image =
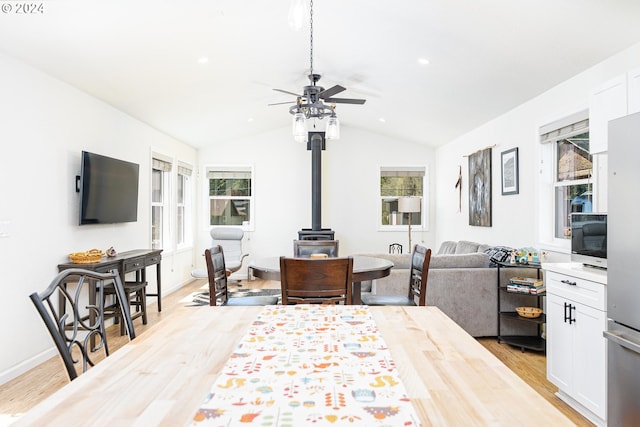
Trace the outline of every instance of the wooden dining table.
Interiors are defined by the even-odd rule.
[[[243,339],[265,307],[215,307],[201,306],[180,308],[30,410],[19,419],[15,425],[34,426],[178,426],[190,424],[231,357],[237,354],[239,341]],[[573,425],[566,417],[436,307],[364,307],[371,316],[393,359],[397,372],[419,421],[411,425],[432,425],[451,426],[484,425],[552,426]],[[336,306],[339,313],[354,306]]]
[[[388,276],[394,265],[392,261],[386,259],[369,256],[357,255],[353,255],[353,274],[352,303],[357,305],[362,303],[361,298],[361,283],[365,281],[378,279]],[[266,257],[255,260],[250,263],[248,268],[251,276],[262,279],[280,281],[280,257]]]

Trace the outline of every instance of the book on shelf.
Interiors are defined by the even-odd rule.
[[[508,292],[537,295],[542,294],[546,291],[546,286],[541,286],[539,287],[519,284],[515,283],[509,283],[506,288]]]
[[[527,277],[511,277],[510,282],[514,284],[525,285],[529,286],[540,287],[544,286],[544,283],[542,279],[533,278]]]

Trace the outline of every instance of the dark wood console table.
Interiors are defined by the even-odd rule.
[[[99,262],[86,264],[70,263],[58,264],[59,271],[74,268],[79,268],[102,273],[117,269],[121,277],[122,282],[125,283],[125,274],[135,272],[137,282],[146,282],[146,267],[156,265],[157,293],[151,294],[147,292],[147,296],[157,296],[157,308],[160,313],[161,309],[161,254],[162,250],[139,249],[123,252],[118,254],[114,257],[103,257]]]

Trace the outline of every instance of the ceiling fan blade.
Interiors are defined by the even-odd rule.
[[[301,95],[288,91],[280,89],[274,89],[272,90],[277,91],[288,94],[298,97],[302,97],[304,95]]]
[[[336,85],[319,93],[318,96],[323,99],[330,97],[346,90],[347,89],[339,85]]]
[[[295,101],[286,101],[288,102],[271,103],[266,105],[271,106],[277,105],[290,104],[295,104]]]
[[[359,99],[339,98],[325,98],[324,101],[330,103],[334,103],[353,104],[357,104],[361,105],[365,103],[367,101],[364,99]]]

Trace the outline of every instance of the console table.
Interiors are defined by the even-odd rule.
[[[137,282],[146,282],[146,267],[156,265],[157,293],[151,294],[147,292],[147,296],[157,296],[157,308],[160,313],[161,309],[161,254],[162,250],[139,249],[120,253],[113,257],[104,257],[99,261],[95,263],[82,264],[76,263],[66,263],[58,265],[58,271],[74,268],[79,268],[102,273],[117,269],[121,277],[122,282],[125,283],[125,274],[135,272]]]

